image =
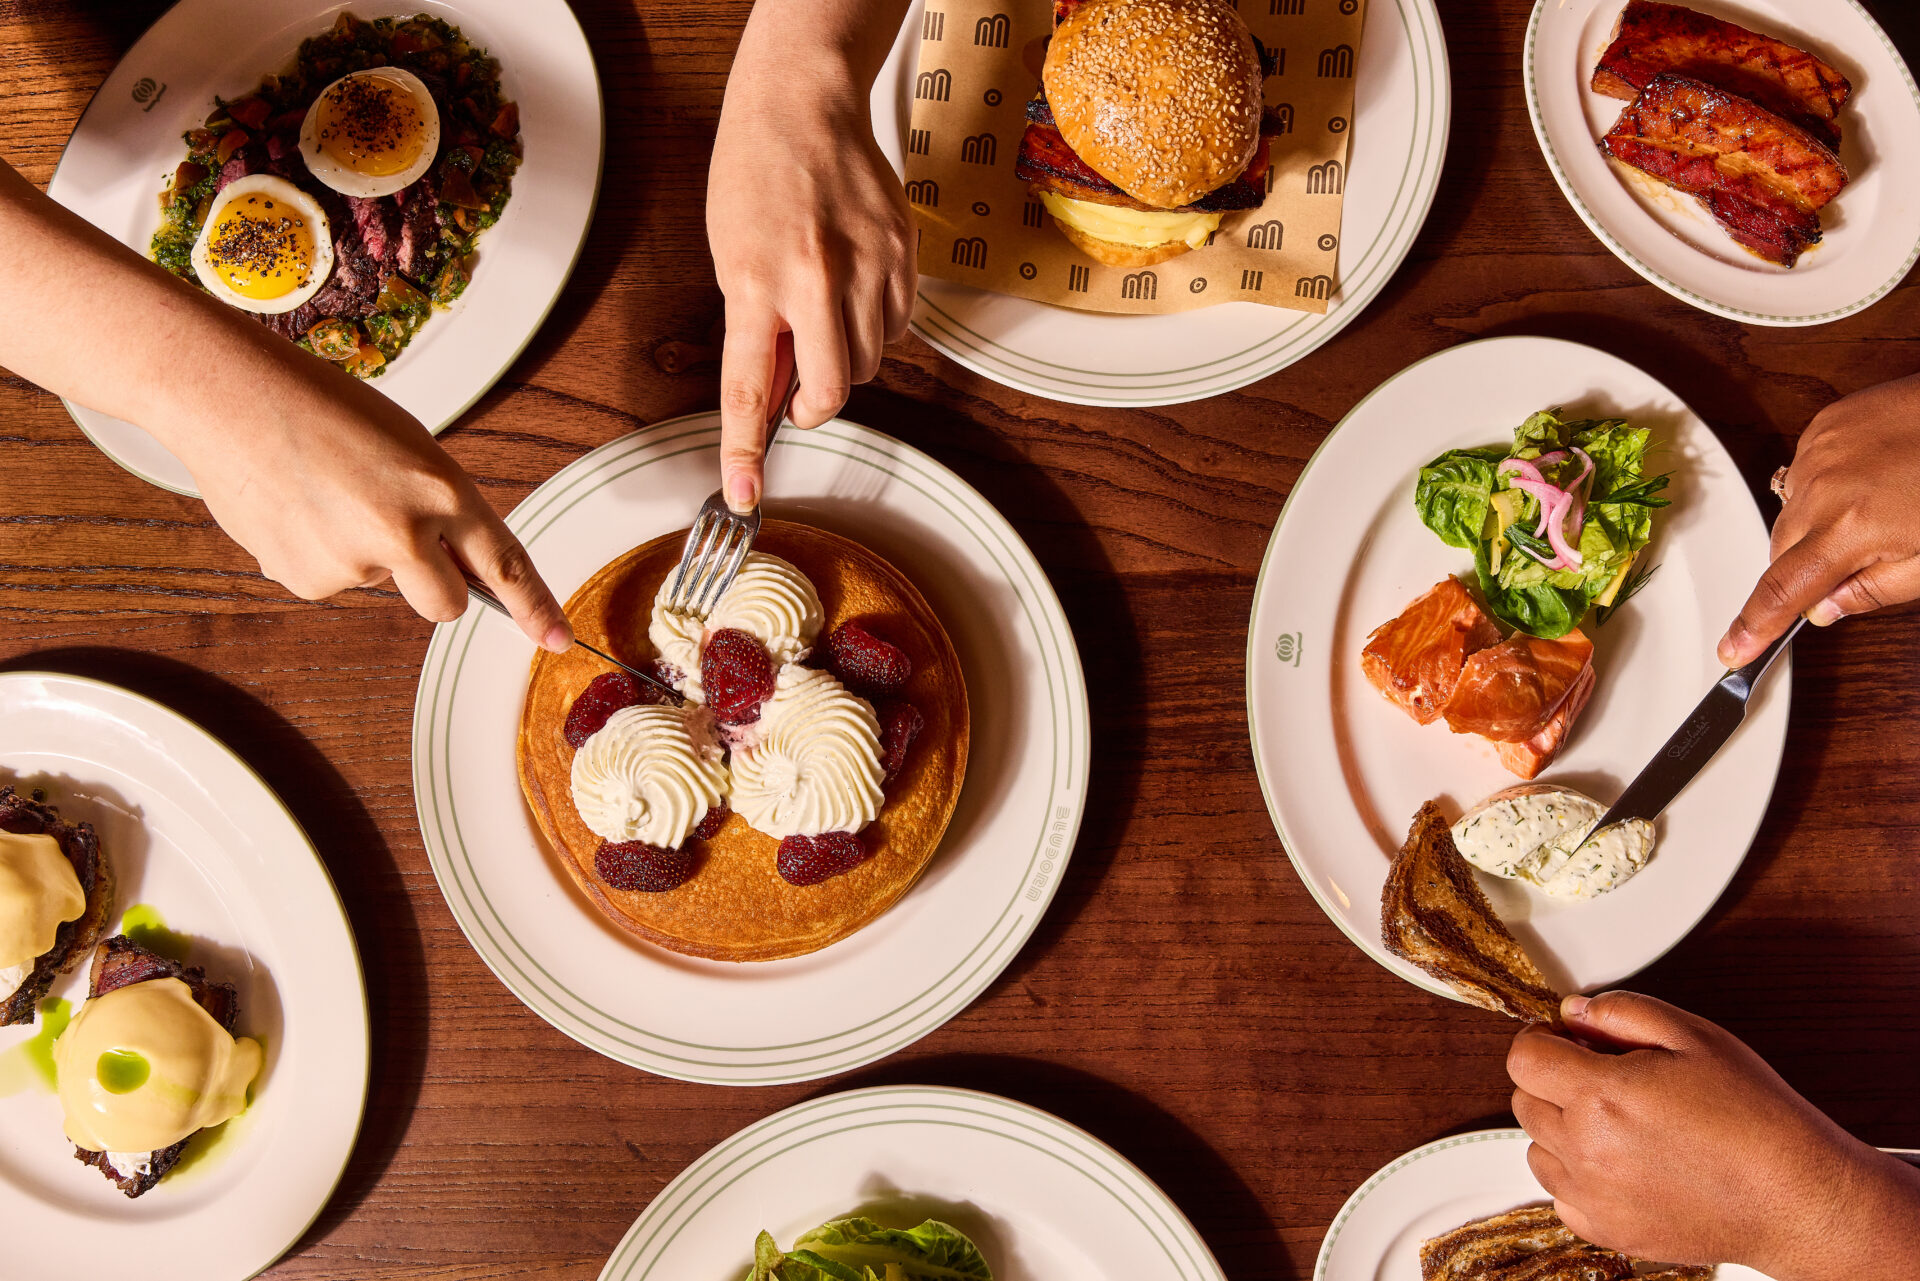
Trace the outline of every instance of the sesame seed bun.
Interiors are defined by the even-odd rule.
[[[1156,265],[1190,251],[1191,247],[1184,241],[1173,241],[1145,247],[1100,239],[1055,219],[1054,224],[1070,243],[1082,252],[1104,265],[1115,267],[1136,268]]]
[[[1041,73],[1046,96],[1063,138],[1087,164],[1135,199],[1164,210],[1183,207],[1238,177],[1252,161],[1259,141],[1263,79],[1258,51],[1247,26],[1226,0],[1087,0],[1056,27]]]

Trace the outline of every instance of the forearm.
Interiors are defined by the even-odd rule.
[[[1809,1224],[1756,1265],[1779,1281],[1909,1281],[1920,1276],[1920,1170],[1862,1144],[1849,1155],[1848,1167],[1841,1179],[1846,1190],[1825,1222]]]
[[[744,85],[818,94],[863,114],[868,96],[898,32],[909,0],[757,0],[744,32],[729,81],[730,102]]]
[[[336,368],[307,355],[254,321],[180,281],[40,193],[10,168],[0,163],[0,312],[13,320],[0,333],[0,365],[64,397],[144,427],[192,466],[195,458],[212,458],[246,437],[283,428],[294,430],[348,414],[390,415],[395,412],[377,393]]]

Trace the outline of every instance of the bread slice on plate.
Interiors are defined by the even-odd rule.
[[[1525,1021],[1559,1026],[1560,996],[1497,915],[1474,878],[1472,869],[1455,847],[1449,825],[1436,802],[1428,801],[1414,819],[1407,841],[1393,861],[1382,895],[1381,934],[1387,949],[1449,985],[1467,1002]]]
[[[20,986],[0,1001],[0,1027],[33,1022],[38,1004],[59,976],[73,969],[89,954],[102,936],[113,907],[113,879],[101,852],[98,838],[90,823],[71,823],[62,819],[56,807],[19,795],[12,785],[0,787],[0,830],[21,835],[47,835],[54,839],[74,869],[86,898],[86,909],[80,918],[60,926],[53,947],[41,956]]]

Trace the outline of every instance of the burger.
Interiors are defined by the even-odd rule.
[[[1118,267],[1151,266],[1206,244],[1225,213],[1263,204],[1269,159],[1263,124],[1264,59],[1259,45],[1228,0],[1055,0],[1056,26],[1045,55],[1040,92],[1031,100],[1016,169],[1068,240],[1098,262]]]

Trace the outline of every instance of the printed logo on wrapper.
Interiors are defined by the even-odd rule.
[[[1236,301],[1323,314],[1339,295],[1338,249],[1364,3],[1360,0],[1245,0],[1236,5],[1272,70],[1266,81],[1263,130],[1270,161],[1252,180],[1265,196],[1259,208],[1228,212],[1203,246],[1142,267],[1108,267],[1073,247],[1016,170],[1029,125],[1025,112],[1039,85],[1025,57],[1051,35],[1051,5],[1003,0],[945,0],[925,15],[906,144],[906,190],[918,231],[920,271],[930,277],[1084,310],[1140,314],[1168,313]]]

